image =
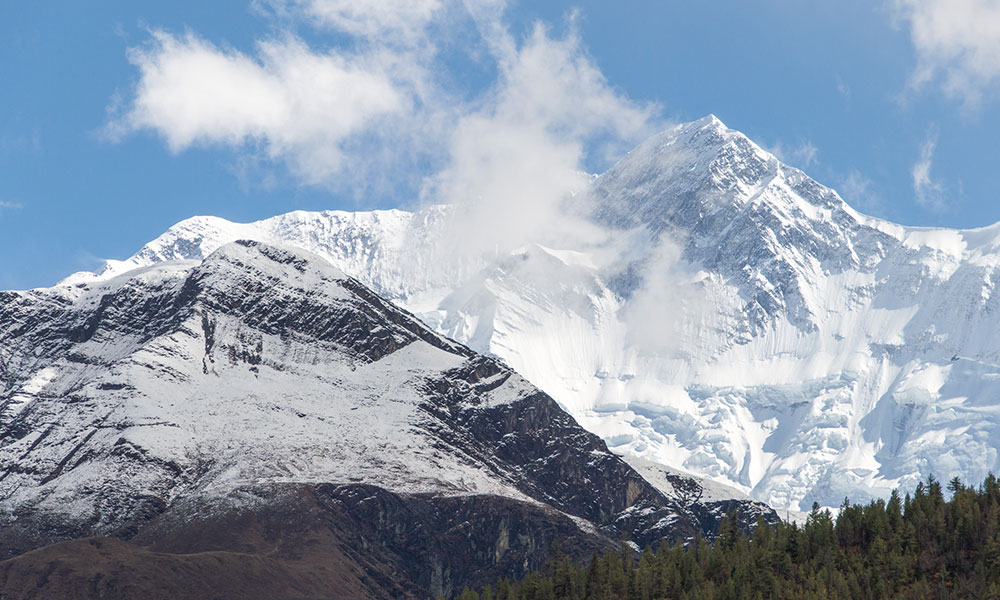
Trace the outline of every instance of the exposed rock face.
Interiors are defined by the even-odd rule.
[[[641,544],[713,533],[720,516],[717,506],[681,502],[651,485],[543,393],[506,366],[443,337],[317,256],[255,242],[240,241],[222,247],[200,262],[168,262],[105,281],[26,292],[6,292],[0,305],[0,341],[4,365],[0,416],[0,556],[14,556],[47,544],[92,536],[112,536],[142,547],[142,560],[128,558],[131,548],[114,541],[70,542],[26,554],[0,565],[9,593],[40,583],[60,590],[84,581],[95,597],[109,597],[130,585],[121,573],[136,567],[158,582],[175,567],[224,587],[240,583],[213,571],[212,560],[236,573],[262,568],[302,592],[299,597],[323,597],[335,584],[376,597],[425,597],[539,566],[555,542],[582,556],[626,536]],[[78,552],[107,564],[105,572],[71,560],[51,573],[38,573],[38,562]],[[748,523],[758,512],[776,518],[766,506],[743,502]],[[336,564],[317,574],[308,565],[328,559]],[[181,594],[196,594],[195,588],[167,587]]]

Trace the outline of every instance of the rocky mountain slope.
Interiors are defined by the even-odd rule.
[[[39,290],[0,293],[0,557],[17,556],[0,564],[0,596],[27,597],[40,588],[56,598],[63,590],[90,589],[92,597],[196,597],[204,587],[226,597],[331,597],[352,589],[351,597],[427,597],[538,567],[556,542],[582,556],[628,537],[641,544],[713,533],[722,515],[740,507],[745,524],[774,513],[763,504],[701,497],[697,481],[682,478],[683,492],[654,487],[539,390],[503,364],[446,339],[314,254],[251,241],[224,244],[199,261],[165,261],[108,278]],[[274,596],[282,586],[296,593]]]
[[[807,509],[814,501],[835,506],[847,495],[857,502],[932,475],[977,481],[1000,466],[995,440],[1000,438],[1000,343],[996,283],[1000,270],[1000,226],[965,231],[905,227],[858,214],[833,191],[791,168],[712,116],[655,135],[595,180],[586,194],[591,208],[587,219],[614,241],[599,248],[569,240],[538,240],[510,251],[470,255],[450,246],[449,208],[434,207],[410,214],[403,211],[292,213],[245,225],[200,216],[178,224],[127,261],[110,263],[101,274],[78,274],[69,281],[100,279],[166,259],[200,259],[222,243],[241,237],[288,244],[314,251],[415,314],[440,333],[501,359],[548,393],[588,429],[601,435],[616,452],[639,456],[729,484],[775,506]]]

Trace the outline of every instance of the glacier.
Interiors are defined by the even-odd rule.
[[[734,488],[778,508],[800,510],[884,496],[895,487],[909,488],[928,475],[977,481],[1000,468],[1000,335],[1000,299],[993,291],[1000,272],[1000,224],[973,230],[907,227],[858,213],[833,191],[784,163],[711,115],[664,131],[645,141],[578,194],[575,217],[603,234],[593,239],[543,238],[491,252],[464,253],[451,237],[460,209],[432,205],[418,210],[292,212],[246,225],[208,216],[181,221],[128,259],[108,261],[100,271],[70,275],[58,287],[73,290],[167,261],[201,261],[226,243],[245,238],[310,251],[413,313],[439,333],[503,361],[544,391],[618,453],[682,470]],[[32,385],[45,386],[45,372]]]

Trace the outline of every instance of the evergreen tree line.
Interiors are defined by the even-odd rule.
[[[513,583],[504,579],[478,592],[467,588],[458,596],[459,600],[642,600],[886,599],[965,598],[1000,600],[1000,482],[991,473],[980,488],[964,486],[957,477],[947,485],[952,498],[945,500],[941,484],[932,477],[918,485],[913,495],[893,492],[888,501],[880,499],[863,506],[845,501],[835,518],[815,505],[803,526],[785,522],[772,527],[760,520],[752,535],[739,530],[734,514],[725,519],[713,544],[700,538],[671,546],[664,543],[655,551],[649,547],[638,556],[624,543],[622,551],[593,556],[587,564],[578,564],[557,550],[545,568]]]

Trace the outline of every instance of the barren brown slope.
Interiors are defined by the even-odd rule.
[[[367,599],[376,597],[361,583],[355,567],[341,555],[321,562],[290,561],[253,554],[220,551],[191,554],[157,553],[133,544],[112,538],[88,538],[54,544],[0,563],[0,597],[12,600],[44,599],[61,600],[97,598],[115,600],[243,599],[248,600],[343,598]]]
[[[543,564],[554,544],[569,549],[578,560],[595,550],[611,548],[611,540],[581,531],[570,518],[546,507],[493,496],[442,497],[397,495],[373,486],[357,485],[342,486],[320,485],[278,490],[251,508],[221,512],[207,506],[186,505],[166,512],[141,527],[128,541],[104,537],[81,538],[45,546],[0,563],[0,597],[4,600],[160,600],[265,600],[430,598],[440,594],[453,595],[464,585],[481,586],[503,576],[518,576]]]

